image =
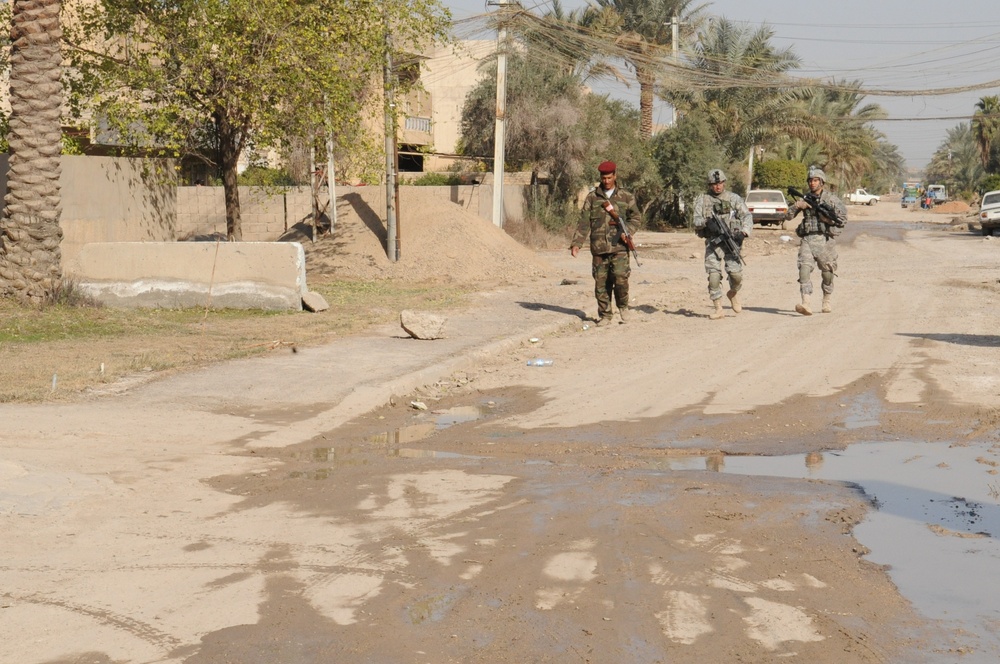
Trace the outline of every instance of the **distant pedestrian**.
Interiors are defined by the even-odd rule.
[[[576,257],[584,242],[589,240],[598,311],[596,326],[608,325],[613,321],[612,297],[615,301],[622,324],[629,320],[629,287],[630,263],[628,247],[622,240],[622,232],[618,219],[627,224],[629,232],[634,232],[638,227],[641,217],[634,195],[617,186],[616,163],[606,160],[598,166],[600,184],[588,194],[584,202],[580,221],[572,240],[570,249],[572,256]]]
[[[743,311],[739,295],[743,283],[742,263],[736,253],[725,243],[719,241],[724,229],[716,224],[725,224],[738,248],[742,248],[743,241],[752,231],[753,218],[743,199],[735,193],[725,191],[726,175],[719,169],[712,169],[707,176],[708,192],[695,199],[693,218],[696,233],[705,240],[705,259],[704,264],[708,277],[708,291],[713,310],[709,317],[714,320],[724,318],[721,284],[723,265],[728,276],[729,289],[726,294],[731,303],[734,314]]]
[[[832,310],[831,298],[834,288],[838,256],[835,238],[841,231],[847,220],[847,210],[840,198],[825,189],[825,173],[818,167],[810,166],[807,176],[808,194],[796,201],[786,214],[786,219],[790,220],[801,212],[803,217],[795,232],[801,239],[797,262],[801,297],[801,304],[795,305],[795,310],[802,315],[811,315],[810,297],[813,291],[811,276],[814,266],[818,266],[821,272],[823,298],[822,311],[829,314]]]

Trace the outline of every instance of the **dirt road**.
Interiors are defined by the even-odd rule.
[[[482,293],[473,308],[450,317],[448,339],[419,343],[391,327],[326,347],[227,364],[76,404],[1,406],[0,497],[0,662],[184,662],[808,662],[812,663],[993,661],[996,657],[973,632],[949,630],[918,613],[851,533],[871,508],[870,499],[850,483],[743,476],[716,472],[732,455],[818,453],[870,441],[947,441],[983,447],[982,481],[996,481],[1000,339],[997,335],[998,241],[901,216],[895,204],[859,209],[842,243],[833,314],[798,316],[794,233],[758,228],[748,248],[744,313],[710,322],[699,239],[686,235],[639,234],[642,265],[633,270],[634,321],[604,329],[587,324],[595,309],[587,259],[546,253],[553,270],[541,279]],[[878,402],[870,422],[847,421],[861,397]],[[526,366],[533,357],[553,359],[552,367]]]

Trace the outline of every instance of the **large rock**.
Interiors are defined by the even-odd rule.
[[[321,312],[329,309],[329,305],[323,296],[318,293],[310,291],[302,295],[302,302],[303,306],[307,311],[314,312]]]
[[[400,313],[401,326],[411,337],[424,340],[430,340],[444,338],[443,329],[448,319],[441,316],[425,312],[405,310]]]

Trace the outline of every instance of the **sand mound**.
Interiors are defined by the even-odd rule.
[[[932,209],[934,213],[948,213],[952,214],[969,212],[971,208],[969,205],[961,201],[950,201],[936,206]]]
[[[308,278],[311,282],[335,279],[394,280],[419,282],[490,283],[509,283],[546,276],[554,271],[550,265],[487,220],[481,218],[442,196],[441,190],[424,187],[401,187],[398,215],[400,233],[399,260],[393,264],[387,259],[384,214],[384,187],[356,187],[339,189],[337,212],[332,233],[321,235],[316,243],[298,238],[305,248]]]

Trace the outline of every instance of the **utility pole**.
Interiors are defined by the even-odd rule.
[[[396,199],[396,136],[395,105],[392,52],[392,42],[388,22],[386,18],[385,33],[386,59],[384,69],[384,86],[385,102],[384,121],[385,143],[386,193],[387,258],[392,262],[396,262],[399,257],[399,249],[400,237],[397,220]]]
[[[505,161],[505,136],[507,45],[507,35],[505,11],[509,3],[505,0],[499,0],[496,4],[499,8],[497,52],[495,142],[493,180],[493,199],[492,218],[495,226],[502,228],[504,221],[503,204]]]
[[[330,227],[329,232],[332,236],[336,227],[337,218],[336,203],[336,190],[335,173],[334,150],[334,136],[332,127],[328,123],[326,144],[328,161],[327,166],[327,179],[329,199],[329,204]]]
[[[671,17],[671,36],[672,58],[672,62],[675,69],[678,65],[678,52],[679,30],[679,22],[676,14]],[[671,104],[671,127],[675,126],[677,120],[676,115],[676,110],[673,104]]]

